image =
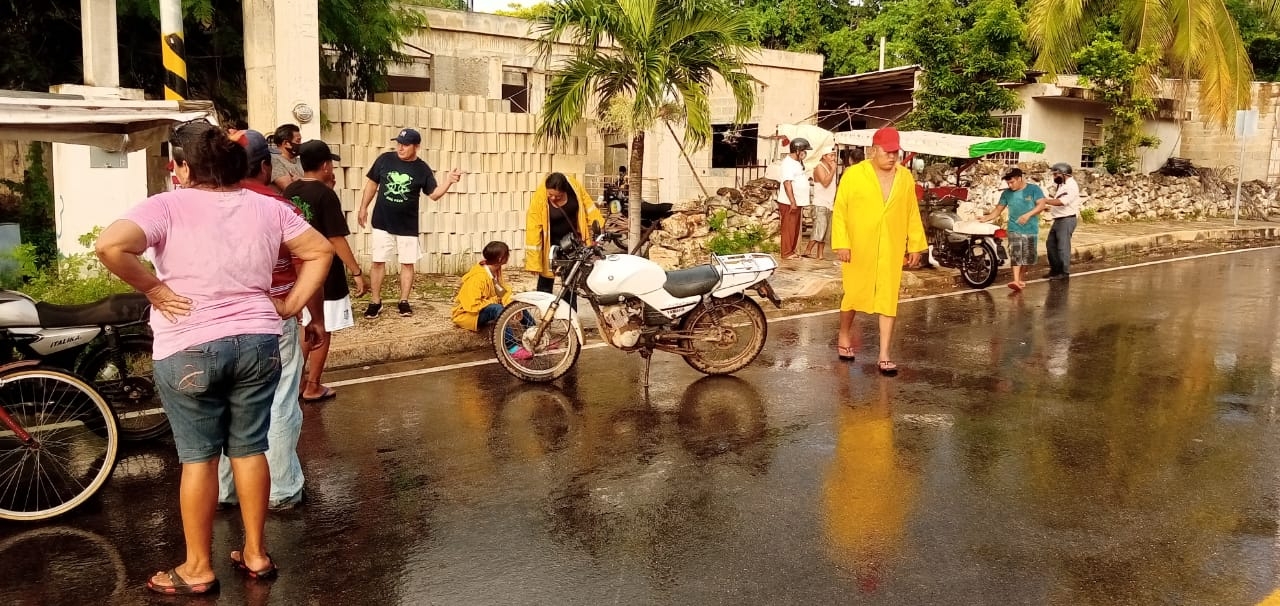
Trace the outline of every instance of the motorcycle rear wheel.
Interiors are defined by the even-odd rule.
[[[517,301],[506,307],[493,326],[492,340],[496,357],[501,366],[512,375],[526,382],[544,383],[556,380],[566,374],[576,363],[581,352],[581,345],[569,319],[553,319],[539,343],[531,343],[537,329],[536,321],[540,314],[538,308],[531,304]]]
[[[985,289],[995,282],[998,274],[1000,263],[996,250],[987,240],[971,244],[965,255],[960,272],[963,281],[971,287],[978,289]]]
[[[684,356],[686,363],[699,372],[710,375],[722,375],[735,373],[753,362],[762,350],[767,339],[767,320],[763,311],[755,301],[744,295],[737,295],[711,305],[701,304],[690,313],[682,324],[682,329],[695,335],[682,341],[682,346],[695,352]]]

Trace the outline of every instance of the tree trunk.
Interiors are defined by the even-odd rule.
[[[640,244],[641,228],[642,190],[645,133],[641,131],[635,134],[632,140],[630,152],[628,216],[629,220],[628,243],[629,253],[637,250]]]

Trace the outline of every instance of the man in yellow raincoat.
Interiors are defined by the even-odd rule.
[[[537,290],[548,293],[552,292],[555,278],[549,258],[551,245],[559,243],[560,239],[570,232],[576,233],[584,242],[592,237],[590,226],[597,222],[602,228],[604,223],[601,213],[581,184],[559,172],[550,174],[534,194],[531,200],[527,216],[525,254],[525,269],[538,275]]]
[[[837,351],[841,359],[853,361],[858,340],[853,327],[856,312],[879,314],[880,340],[878,368],[882,374],[892,376],[898,372],[890,354],[891,338],[898,303],[904,253],[909,252],[908,264],[917,265],[927,245],[918,209],[914,180],[909,170],[899,165],[900,144],[898,133],[893,127],[885,127],[875,133],[868,159],[847,169],[837,191],[832,222],[832,247],[841,263],[844,293],[841,305],[841,320]]]

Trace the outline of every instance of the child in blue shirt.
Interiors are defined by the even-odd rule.
[[[1010,253],[1010,261],[1013,268],[1013,281],[1007,285],[1015,291],[1020,291],[1027,285],[1023,280],[1023,267],[1036,264],[1037,258],[1037,243],[1039,228],[1038,215],[1047,209],[1047,200],[1043,191],[1038,185],[1028,184],[1022,171],[1015,167],[1008,171],[1003,178],[1009,187],[1001,195],[997,206],[987,215],[979,219],[984,222],[991,221],[1000,216],[1006,207],[1010,213],[1007,228]]]

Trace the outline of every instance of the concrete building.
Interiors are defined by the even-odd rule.
[[[1004,136],[1032,139],[1046,143],[1045,153],[1012,155],[1006,161],[1066,161],[1078,167],[1093,168],[1099,163],[1090,150],[1103,142],[1109,117],[1108,107],[1095,99],[1092,93],[1076,76],[1062,75],[1050,82],[1042,82],[1043,74],[1029,71],[1027,80],[1007,84],[1019,94],[1020,108],[999,116]],[[1156,102],[1158,110],[1144,125],[1145,132],[1159,139],[1158,146],[1141,150],[1140,173],[1156,171],[1171,157],[1188,158],[1197,166],[1228,170],[1240,166],[1240,143],[1232,131],[1207,122],[1198,108],[1198,81],[1184,91],[1180,81],[1167,80]],[[920,67],[907,66],[875,72],[825,79],[820,83],[819,124],[831,130],[875,128],[901,120],[914,106],[914,93],[919,87]],[[1280,83],[1254,83],[1252,105],[1261,114],[1257,132],[1245,141],[1244,178],[1280,183]],[[1179,110],[1185,97],[1186,106]]]
[[[727,87],[716,87],[711,102],[715,135],[711,143],[691,155],[693,169],[686,163],[672,134],[663,125],[646,134],[646,198],[672,202],[701,194],[693,170],[710,191],[763,172],[761,166],[776,158],[777,146],[770,142],[778,124],[801,122],[816,116],[822,56],[765,50],[748,59],[748,72],[758,81],[756,102],[751,121],[734,129],[734,101]],[[481,97],[506,103],[512,112],[537,112],[544,100],[551,76],[547,65],[537,62],[534,34],[528,21],[496,15],[424,8],[431,28],[407,37],[404,47],[413,61],[390,69],[389,86],[392,92],[430,92]],[[629,164],[628,142],[624,137],[603,135],[589,125],[586,173],[597,176],[615,176],[618,166]],[[555,51],[550,67],[554,69],[556,57],[567,57],[574,49],[564,44]],[[676,137],[684,134],[677,125]]]

